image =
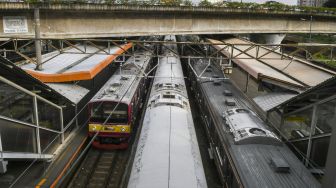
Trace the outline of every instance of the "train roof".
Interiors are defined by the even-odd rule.
[[[180,59],[177,56],[169,58],[161,58],[155,75],[154,82],[143,123],[131,174],[129,181],[128,187],[131,188],[135,187],[139,188],[158,187],[188,187],[203,188],[207,186],[195,131],[192,117],[186,91]],[[171,52],[167,49],[164,49],[164,55],[172,56]],[[174,40],[175,36],[171,37],[164,37]]]
[[[163,48],[163,53],[167,56],[159,58],[159,64],[157,68],[150,97],[151,98],[159,93],[163,94],[162,90],[163,91],[167,91],[169,95],[170,94],[178,95],[182,96],[186,101],[188,98],[187,93],[185,85],[184,77],[180,60],[178,55],[176,55],[177,51],[176,45],[171,44],[167,44]],[[165,40],[169,40],[176,41],[175,36],[165,36]],[[171,52],[175,50],[175,53]]]
[[[129,104],[137,88],[133,86],[138,85],[141,79],[142,74],[140,73],[145,71],[150,62],[150,52],[136,52],[134,56],[130,57],[122,67],[120,73],[120,69],[117,69],[113,75],[104,85],[97,93],[92,99],[91,102],[108,101],[115,101],[117,102],[121,100],[122,104],[123,103]]]
[[[170,106],[159,106],[146,111],[140,139],[139,140],[137,148],[137,155],[135,156],[132,175],[129,181],[129,187],[145,188],[152,187],[161,187],[164,185],[171,187],[206,187],[206,183],[204,178],[202,161],[199,155],[199,151],[195,134],[193,130],[193,122],[189,111],[181,108]]]
[[[221,141],[225,143],[234,162],[243,184],[247,187],[253,187],[257,188],[262,187],[275,187],[279,188],[292,187],[320,187],[320,185],[307,169],[297,158],[289,148],[284,144],[278,144],[275,138],[268,137],[269,141],[273,139],[274,143],[256,142],[253,140],[247,140],[242,143],[237,142],[234,131],[249,128],[257,128],[269,131],[269,130],[261,120],[257,121],[257,125],[252,126],[245,123],[246,119],[236,128],[232,128],[232,124],[238,124],[240,119],[245,118],[247,116],[229,120],[236,122],[226,123],[224,121],[231,118],[227,115],[225,120],[223,117],[223,113],[230,113],[229,110],[234,111],[237,109],[252,109],[252,108],[238,89],[232,84],[230,80],[222,80],[219,84],[215,82],[200,80],[201,84],[200,85],[205,96],[210,103],[214,114],[215,121],[219,122],[220,127],[216,127],[216,129],[222,137]],[[204,76],[210,77],[216,73],[217,77],[223,78],[223,74],[218,67],[212,66],[211,72],[205,71]],[[200,62],[194,64],[194,69],[199,73],[205,68],[207,63]],[[228,105],[226,101],[228,99],[233,100],[236,105]],[[282,169],[286,169],[285,172],[280,172]],[[233,116],[238,114],[234,113]]]

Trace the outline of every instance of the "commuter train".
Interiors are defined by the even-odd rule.
[[[165,44],[162,48],[163,57],[160,58],[147,106],[134,160],[128,184],[128,188],[147,188],[170,187],[187,187],[200,188],[207,187],[204,171],[193,122],[190,108],[180,60],[177,54],[177,48],[176,44]],[[165,36],[164,41],[176,41],[175,36]]]
[[[88,133],[89,137],[93,137],[98,131],[98,134],[92,144],[94,148],[110,150],[111,149],[123,149],[127,148],[132,131],[135,127],[136,118],[142,108],[146,94],[149,89],[150,79],[144,77],[141,73],[144,72],[148,72],[151,68],[151,63],[152,59],[149,51],[144,52],[140,50],[135,52],[134,56],[130,57],[114,74],[96,94],[88,104],[90,117],[89,122],[89,131]],[[149,48],[154,51],[154,45]]]
[[[225,78],[220,67],[214,64],[207,68],[208,62],[199,61],[191,63],[194,70],[189,68],[189,75],[193,92],[199,106],[201,116],[209,142],[211,154],[218,171],[222,183],[224,187],[234,188],[238,187],[259,188],[283,188],[294,187],[298,188],[307,187],[321,187],[317,180],[313,177],[309,171],[292,152],[268,127],[252,110],[251,106],[241,92],[232,84],[230,80]],[[198,79],[195,76],[194,71],[198,74],[203,73],[202,78]]]

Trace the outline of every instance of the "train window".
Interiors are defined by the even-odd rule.
[[[163,98],[170,98],[174,99],[175,97],[175,95],[169,95],[165,94],[164,93]]]
[[[104,123],[107,119],[107,123],[122,123],[126,124],[128,121],[128,105],[126,104],[121,103],[117,106],[117,102],[105,102],[101,103],[93,103],[91,110],[91,117],[90,122],[95,122]]]

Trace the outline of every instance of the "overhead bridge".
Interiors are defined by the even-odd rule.
[[[179,7],[161,6],[144,6],[93,4],[39,4],[17,3],[0,3],[0,37],[11,38],[9,37],[30,38],[34,38],[35,34],[35,28],[39,26],[41,38],[89,38],[119,36],[129,36],[160,35],[173,34],[177,35],[186,34],[220,34],[243,33],[336,33],[336,14],[328,13],[314,13],[290,11],[239,9],[204,7],[189,7],[183,6]]]

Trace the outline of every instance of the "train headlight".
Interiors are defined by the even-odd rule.
[[[121,129],[122,132],[125,132],[126,129],[123,127]]]

